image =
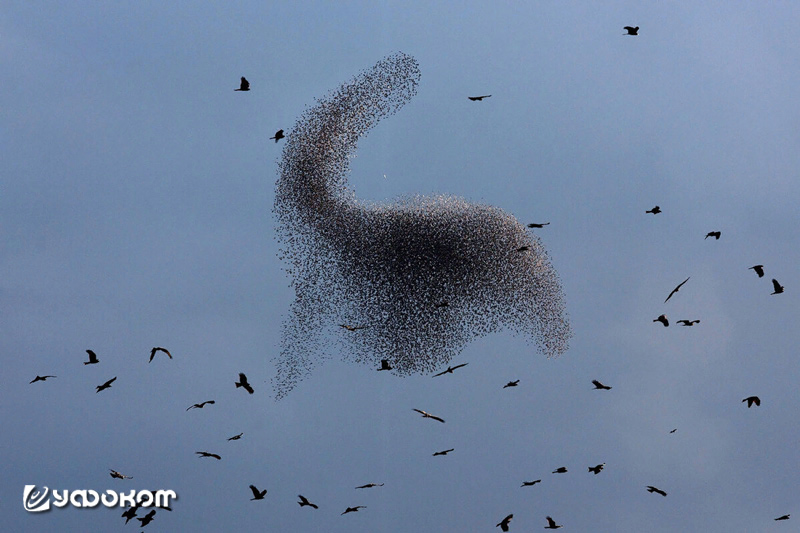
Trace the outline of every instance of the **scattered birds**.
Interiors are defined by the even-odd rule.
[[[777,280],[773,278],[772,280],[774,291],[775,292],[771,293],[772,295],[779,294],[784,292],[784,286],[780,285],[778,281]]]
[[[454,451],[454,449],[450,449],[446,450],[440,451],[433,453],[433,456],[442,456],[446,455],[450,452]]]
[[[99,363],[99,361],[96,354],[91,349],[87,349],[86,351],[89,357],[89,361],[83,363],[84,365],[95,364]]]
[[[226,441],[231,441],[238,440],[242,437],[243,433],[243,432],[226,439],[228,440]]]
[[[560,467],[558,468],[552,472],[553,474],[560,473],[567,473],[567,468],[565,467]]]
[[[171,353],[166,349],[162,347],[155,347],[151,349],[149,362],[153,362],[152,361],[155,355],[158,351],[164,352],[171,360],[172,358]]]
[[[629,26],[625,26],[624,29],[628,32],[624,35],[631,35],[635,36],[638,35],[639,26],[633,27]]]
[[[37,375],[33,380],[28,383],[32,384],[38,381],[45,381],[49,378],[55,378],[58,376],[51,375],[41,376]]]
[[[110,474],[109,474],[112,478],[121,479],[133,479],[132,476],[127,476],[122,474],[117,471],[110,469]]]
[[[448,373],[452,374],[454,370],[468,365],[468,363],[464,363],[457,365],[453,366],[449,366],[446,370],[433,375],[432,377],[436,377],[441,376]]]
[[[144,527],[150,523],[153,519],[156,513],[156,509],[152,509],[148,514],[141,518],[137,518],[141,523],[141,527]]]
[[[609,386],[603,384],[597,380],[592,380],[592,383],[595,387],[594,391],[595,390],[611,390],[612,388],[613,387]]]
[[[116,377],[115,377],[98,386],[97,387],[96,393],[98,393],[103,390],[110,388],[112,383],[118,378]]]
[[[491,95],[484,95],[480,96],[469,96],[468,99],[472,101],[481,101],[486,98],[491,97]]]
[[[719,231],[714,231],[707,233],[707,234],[704,239],[704,240],[708,238],[709,237],[714,237],[718,241],[721,236],[721,232]]]
[[[541,482],[543,480],[539,479],[536,479],[538,480],[530,481],[523,481],[522,485],[520,486],[523,487],[533,486],[536,484]]]
[[[392,370],[392,367],[387,359],[382,359],[381,362],[381,367],[376,370],[380,371],[385,371]]]
[[[550,222],[545,222],[547,223],[530,223],[526,226],[529,228],[542,228],[545,226],[550,224]]]
[[[300,498],[300,502],[296,502],[302,507],[303,506],[309,506],[315,509],[319,509],[317,505],[310,502],[307,498],[302,495],[298,495],[298,498]]]
[[[667,298],[665,299],[664,303],[666,303],[674,294],[678,292],[681,287],[691,278],[687,276],[687,278],[672,290]]]
[[[748,397],[743,399],[742,402],[747,402],[747,408],[751,408],[754,403],[756,406],[760,406],[761,402],[760,398],[757,396],[750,396]]]
[[[665,314],[661,315],[652,321],[654,322],[658,322],[663,323],[664,327],[668,327],[669,323],[668,319]]]
[[[755,271],[759,278],[763,277],[764,275],[763,265],[755,265],[751,267],[748,268]]]
[[[250,488],[252,492],[254,497],[250,499],[252,500],[250,501],[259,500],[263,500],[265,496],[267,493],[267,489],[265,489],[261,491],[258,490],[256,486],[251,484],[249,487]]]
[[[603,469],[606,463],[602,463],[597,465],[593,467],[588,467],[588,472],[592,472],[596,475],[600,473]]]
[[[221,456],[217,454],[212,453],[203,451],[197,451],[199,452],[195,452],[201,458],[209,457],[214,458],[218,460],[221,460]]]
[[[359,489],[364,489],[369,488],[380,487],[384,486],[384,483],[377,484],[375,483],[370,483],[360,486],[354,488]]]
[[[342,513],[340,514],[343,515],[352,512],[356,512],[360,509],[362,508],[366,508],[366,506],[357,506],[353,507],[347,507],[345,511]]]
[[[344,324],[340,324],[340,328],[341,327],[349,331],[355,331],[368,328],[370,326],[353,326]]]
[[[662,212],[659,206],[657,205],[651,209],[646,211],[646,213],[650,213],[655,215],[660,213]]]
[[[549,525],[545,526],[545,529],[557,529],[563,527],[562,525],[557,525],[555,521],[549,516],[547,516],[546,519]]]
[[[236,388],[242,387],[250,394],[254,394],[254,390],[248,382],[246,375],[243,373],[239,373],[239,381],[235,383]]]
[[[210,401],[206,401],[199,403],[194,404],[188,407],[186,410],[187,411],[193,408],[202,409],[205,405],[210,404],[215,404],[215,400],[208,400]]]
[[[783,515],[774,519],[775,521],[788,520],[790,519],[790,515],[788,514],[784,515]]]
[[[520,380],[515,380],[517,381],[511,381],[506,384],[503,388],[514,387],[518,386]]]
[[[237,90],[236,88],[235,91],[249,91],[250,89],[250,84],[246,78],[242,76],[240,80],[240,86]]]
[[[646,488],[648,492],[652,493],[656,493],[661,495],[665,497],[668,496],[666,492],[653,486],[647,486]]]
[[[412,409],[415,411],[419,413],[425,418],[430,418],[441,422],[444,423],[445,421],[439,417],[430,414],[424,411],[417,409]]]
[[[677,323],[690,327],[698,323],[700,323],[700,319],[695,320],[691,320],[681,319],[683,320],[678,320]]]
[[[284,138],[284,131],[283,129],[279,129],[275,134],[274,136],[269,138],[272,140],[274,139],[276,143],[281,139]]]
[[[500,527],[503,532],[508,532],[509,530],[509,524],[513,517],[513,514],[509,514],[500,522],[496,525],[496,527]]]

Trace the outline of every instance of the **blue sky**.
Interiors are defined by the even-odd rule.
[[[792,526],[772,518],[797,511],[798,420],[797,295],[800,104],[799,10],[791,3],[711,3],[700,6],[631,2],[557,2],[529,3],[319,3],[208,2],[199,8],[176,3],[10,2],[0,15],[0,144],[4,170],[0,184],[0,255],[4,369],[0,376],[0,444],[6,465],[0,478],[0,521],[11,531],[112,531],[125,528],[120,509],[62,510],[30,515],[19,504],[26,483],[60,489],[173,489],[180,495],[172,512],[160,511],[146,531],[220,531],[238,528],[309,531],[488,531],[512,512],[511,531],[539,530],[549,514],[568,531],[771,531]],[[446,193],[501,207],[524,222],[552,222],[538,232],[562,281],[574,334],[567,354],[547,360],[527,340],[504,332],[477,340],[452,361],[470,363],[453,375],[400,377],[341,361],[337,329],[332,328],[327,363],[278,403],[269,384],[292,294],[278,253],[272,209],[281,145],[267,139],[279,128],[290,130],[304,108],[394,50],[417,58],[423,75],[415,98],[361,140],[349,182],[361,197],[379,202],[406,195]],[[245,371],[257,392],[250,397],[232,384]],[[175,358],[147,361],[152,346],[166,346]],[[265,501],[251,502],[250,483],[269,490]],[[442,416],[447,424],[422,420],[413,407]],[[319,511],[297,506],[297,493],[320,505]],[[759,394],[762,407],[747,409],[740,399]],[[250,93],[233,92],[243,74],[252,83]],[[666,294],[689,275],[692,279],[665,305]],[[101,363],[84,367],[87,347],[97,352]],[[674,322],[667,329],[651,321],[663,312]],[[613,386],[611,391],[591,391],[593,378]],[[645,492],[646,484],[668,491],[667,499]],[[95,387],[116,375],[112,389],[95,394]],[[692,329],[673,324],[681,318],[702,320]],[[196,458],[200,450],[219,453],[222,461]],[[624,25],[641,26],[638,37],[623,36]],[[131,481],[110,479],[109,468],[134,477]],[[188,405],[211,399],[217,404],[186,412]],[[340,517],[346,506],[367,505],[367,509]],[[771,297],[773,276],[787,289]],[[607,468],[595,477],[586,468],[604,462]],[[720,241],[702,238],[714,229],[723,232]],[[763,280],[747,268],[764,263]],[[475,94],[493,94],[481,103],[466,100]],[[368,482],[385,483],[381,488],[354,490]],[[30,385],[36,374],[59,377]],[[522,489],[521,482],[540,478],[543,483]],[[645,215],[656,204],[664,213]]]

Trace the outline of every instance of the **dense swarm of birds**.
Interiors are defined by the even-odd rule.
[[[350,359],[374,367],[386,358],[397,376],[428,373],[449,362],[470,340],[505,328],[533,339],[547,357],[565,352],[571,334],[560,281],[539,239],[526,231],[525,226],[509,214],[495,207],[470,203],[461,198],[443,196],[406,198],[385,205],[359,200],[347,183],[350,157],[354,154],[358,140],[386,116],[393,114],[414,96],[421,75],[415,59],[399,52],[384,59],[306,110],[288,135],[281,158],[275,203],[283,254],[296,296],[285,325],[274,385],[278,399],[294,388],[326,354],[319,332],[335,322],[354,333],[343,336]]]

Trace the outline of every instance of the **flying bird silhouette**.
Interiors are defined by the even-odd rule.
[[[673,289],[665,300],[664,303],[666,303],[674,294],[678,292],[681,287],[691,278],[687,277],[686,279]]]
[[[412,409],[415,411],[419,413],[425,418],[430,418],[441,422],[444,423],[445,421],[439,417],[430,414],[424,411],[417,409]]]
[[[279,140],[284,138],[284,131],[283,129],[279,129],[275,134],[274,136],[269,138],[271,140],[275,139],[276,144]]]
[[[300,502],[296,502],[302,507],[303,506],[309,506],[315,509],[319,509],[317,505],[310,502],[307,498],[302,495],[298,495],[298,498],[300,498]]]
[[[560,467],[558,468],[552,472],[553,474],[560,473],[567,473],[567,468],[565,467]]]
[[[240,86],[237,90],[236,88],[235,91],[249,91],[250,89],[250,84],[246,78],[245,77],[241,77],[240,82]]]
[[[677,430],[677,428],[673,429],[669,432],[671,434],[676,432]]]
[[[203,451],[194,452],[199,456],[199,458],[211,457],[221,461],[221,456],[217,454]]]
[[[141,518],[137,518],[141,523],[141,527],[146,527],[149,523],[153,521],[153,517],[155,516],[157,510],[153,509],[143,517]]]
[[[345,511],[342,513],[340,514],[342,515],[353,512],[357,512],[359,509],[366,508],[366,506],[356,506],[354,507],[347,507]]]
[[[243,432],[226,439],[228,440],[226,441],[232,441],[241,439]]]
[[[656,493],[661,495],[665,497],[668,496],[666,492],[653,486],[647,486],[646,488],[648,492],[652,493]]]
[[[384,486],[384,483],[377,484],[375,483],[370,483],[360,486],[354,488],[359,489],[363,489],[376,487],[380,487]]]
[[[760,406],[761,402],[760,398],[757,396],[750,396],[742,400],[742,402],[747,402],[747,408],[751,408],[754,403],[757,407]]]
[[[718,241],[721,236],[721,232],[719,231],[711,231],[713,232],[709,232],[705,237],[704,240],[708,238],[709,237],[714,237]]]
[[[660,213],[662,212],[659,206],[657,205],[651,209],[646,211],[647,214],[651,214],[650,213],[655,215]]]
[[[500,522],[496,525],[496,527],[500,527],[503,532],[508,532],[509,530],[509,524],[513,517],[513,514],[509,514]]]
[[[205,405],[210,404],[215,404],[215,400],[209,400],[211,401],[206,401],[199,403],[194,404],[188,407],[186,410],[187,411],[193,408],[202,409]]]
[[[654,322],[658,322],[662,323],[665,327],[669,327],[669,323],[668,319],[664,313],[657,318],[652,321]]]
[[[28,383],[32,384],[38,381],[45,381],[49,378],[55,378],[58,376],[51,375],[41,376],[37,375],[33,380]]]
[[[772,279],[773,289],[774,287],[774,292],[770,294],[773,294],[771,295],[779,294],[784,292],[784,286],[780,285],[778,281],[776,279]]]
[[[627,33],[623,35],[638,35],[639,26],[633,27],[629,26],[625,26],[624,28],[627,32]]]
[[[118,378],[116,377],[113,378],[100,385],[95,388],[97,388],[96,393],[98,393],[103,390],[110,388],[112,383]]]
[[[139,506],[131,506],[125,510],[121,516],[122,517],[126,518],[126,525],[132,518],[136,517],[137,510],[139,509]]]
[[[484,95],[480,96],[468,96],[468,99],[472,101],[481,101],[486,98],[491,97],[491,95]]]
[[[606,463],[602,463],[597,465],[593,467],[588,467],[588,472],[592,472],[596,475],[600,473],[603,469]]]
[[[690,327],[698,323],[701,323],[699,319],[694,320],[690,320],[682,319],[683,320],[678,320],[677,323],[679,323],[683,325],[684,326],[688,326]]]
[[[776,521],[788,520],[790,519],[790,515],[788,514],[784,515],[783,515],[774,519]]]
[[[594,391],[595,390],[611,390],[612,388],[613,387],[609,386],[603,384],[597,380],[592,380],[592,383],[595,387]]]
[[[549,525],[545,526],[545,529],[557,529],[563,527],[562,525],[558,525],[550,516],[546,516],[546,519]]]
[[[155,347],[151,349],[149,362],[153,362],[152,361],[155,355],[158,351],[164,352],[171,360],[172,358],[171,354],[167,349],[160,347]]]
[[[111,469],[110,470],[110,474],[109,474],[112,478],[121,479],[134,479],[130,476],[127,476],[122,474],[115,470]]]
[[[446,455],[450,452],[454,451],[454,449],[450,449],[446,450],[440,451],[433,453],[433,456],[442,456]]]
[[[376,370],[380,371],[387,371],[392,370],[392,367],[387,359],[382,359],[381,362],[381,367]]]
[[[517,381],[511,381],[506,384],[503,388],[514,387],[518,386],[520,380],[515,380]]]
[[[445,374],[452,374],[454,370],[468,365],[468,363],[462,363],[464,364],[460,364],[453,366],[448,366],[448,368],[447,369],[443,371],[433,375],[433,377],[436,377],[441,376]]]
[[[99,363],[99,361],[96,354],[92,350],[88,349],[86,351],[89,357],[89,361],[83,363],[84,365],[95,364]]]
[[[753,269],[758,276],[760,278],[764,276],[764,274],[763,265],[755,265],[751,267],[749,267],[749,269]]]
[[[252,492],[254,497],[250,499],[252,500],[250,501],[259,500],[263,500],[265,496],[267,493],[267,489],[265,489],[261,491],[258,490],[256,486],[251,484],[249,487],[250,488]]]
[[[541,479],[536,479],[538,480],[528,481],[523,481],[521,487],[533,486],[534,485],[541,482]]]
[[[545,222],[547,223],[530,223],[526,226],[529,228],[542,228],[545,226],[550,224],[550,222]]]
[[[239,373],[239,381],[235,383],[236,388],[242,387],[250,394],[254,394],[254,390],[248,382],[246,375],[243,373]]]

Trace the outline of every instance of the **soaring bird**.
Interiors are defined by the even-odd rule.
[[[387,359],[382,359],[381,362],[381,367],[376,370],[381,371],[385,371],[392,370],[392,367]]]
[[[627,32],[627,33],[623,35],[638,35],[639,26],[633,27],[629,26],[625,26],[624,28]]]
[[[240,86],[237,90],[236,88],[235,91],[249,91],[250,89],[250,84],[246,78],[242,76],[240,82]]]
[[[600,473],[603,469],[606,463],[602,463],[597,465],[593,467],[588,467],[588,472],[592,472],[596,475]]]
[[[708,238],[709,237],[714,237],[718,241],[721,236],[721,232],[719,231],[711,231],[713,232],[709,232],[705,237],[704,240]]]
[[[93,364],[97,364],[99,361],[96,354],[92,350],[88,349],[86,351],[89,357],[89,361],[82,363],[85,365]]]
[[[666,492],[653,486],[647,486],[646,488],[648,492],[652,493],[656,493],[661,495],[665,497],[668,496]]]
[[[776,279],[773,278],[772,281],[774,289],[774,293],[771,293],[772,295],[777,294],[783,293],[785,288],[781,285],[779,283]]]
[[[231,441],[238,440],[242,437],[243,433],[239,433],[239,434],[233,436],[227,439],[227,441]]]
[[[272,140],[274,139],[276,143],[281,139],[284,138],[284,131],[283,129],[279,129],[275,134],[274,136],[269,138]]]
[[[503,388],[514,387],[518,386],[520,380],[515,380],[517,381],[511,381],[506,384]]]
[[[611,390],[612,388],[611,386],[607,386],[603,384],[597,380],[592,380],[592,383],[595,387],[594,391],[595,390]]]
[[[659,206],[657,205],[650,210],[647,210],[646,213],[651,213],[655,215],[660,213],[662,212]]]
[[[672,429],[669,433],[671,434],[676,432],[677,430],[677,428]]]
[[[698,323],[701,323],[699,319],[694,320],[690,320],[682,319],[683,320],[678,320],[677,323],[679,323],[683,325],[684,326],[692,326]]]
[[[687,278],[671,291],[667,298],[666,298],[664,303],[666,303],[675,293],[679,291],[679,290],[690,278],[691,277],[687,277]]]
[[[557,529],[563,527],[562,525],[557,525],[556,523],[550,516],[546,516],[546,519],[549,525],[545,526],[545,529]]]
[[[661,322],[665,327],[669,327],[669,323],[668,319],[665,314],[660,315],[660,316],[653,320],[653,322]]]
[[[774,519],[775,521],[788,520],[790,519],[790,515],[788,514],[784,515],[783,515]]]
[[[755,265],[751,267],[749,267],[749,269],[753,269],[758,276],[760,278],[764,276],[763,265]]]
[[[149,362],[153,362],[152,361],[155,355],[158,351],[162,351],[163,352],[171,359],[172,359],[171,353],[166,349],[162,347],[155,347],[151,349]]]
[[[199,403],[194,404],[190,406],[186,409],[187,411],[193,408],[195,408],[202,409],[205,405],[210,404],[215,404],[215,400],[209,400],[211,401],[206,401]]]
[[[254,390],[248,382],[246,375],[243,373],[239,373],[239,381],[235,383],[236,388],[243,387],[249,394],[253,394]]]
[[[123,479],[133,479],[132,476],[127,476],[122,474],[117,471],[110,469],[110,475],[112,478]]]
[[[481,101],[486,98],[491,97],[491,95],[484,95],[480,96],[469,96],[468,99],[472,101]]]
[[[203,451],[197,451],[199,452],[194,452],[199,455],[200,458],[209,457],[214,458],[218,460],[221,460],[221,456],[217,454],[212,453]]]
[[[542,228],[545,226],[550,224],[550,222],[546,222],[548,223],[530,223],[526,226],[529,228]]]
[[[347,507],[345,511],[342,513],[340,514],[343,515],[352,512],[356,512],[360,509],[362,508],[366,508],[366,506],[357,506],[353,507]]]
[[[150,523],[153,519],[156,513],[156,509],[152,509],[148,514],[141,518],[137,518],[141,523],[141,527],[144,527]]]
[[[742,402],[747,402],[747,407],[750,408],[754,403],[756,406],[760,406],[761,402],[760,398],[757,396],[750,396],[742,400]]]
[[[96,393],[98,393],[101,391],[111,387],[111,385],[117,378],[118,377],[114,377],[101,385],[97,387]]]
[[[298,498],[300,498],[300,502],[296,502],[302,507],[303,506],[309,506],[315,509],[319,509],[317,505],[310,502],[307,498],[302,495],[298,495]]]
[[[349,331],[354,331],[367,328],[370,326],[355,326],[343,324],[340,324],[340,328],[341,327]]]
[[[377,484],[375,483],[370,483],[360,486],[354,488],[358,489],[362,489],[369,488],[380,487],[384,486],[384,483]]]
[[[252,500],[250,501],[257,500],[263,500],[265,496],[267,493],[267,489],[262,490],[264,491],[259,491],[256,486],[251,484],[249,487],[250,488],[252,492],[254,497],[250,499]]]
[[[496,527],[500,527],[503,532],[508,532],[509,530],[509,524],[513,517],[513,514],[508,514],[502,521],[496,525]]]
[[[415,411],[419,413],[425,418],[430,418],[441,422],[444,423],[445,421],[439,417],[430,414],[424,411],[417,409],[412,409]]]
[[[567,473],[567,468],[565,467],[560,467],[558,468],[552,472],[553,474],[560,473]]]
[[[449,366],[446,370],[439,373],[433,375],[432,377],[436,377],[441,376],[448,373],[452,374],[454,370],[468,365],[468,363],[465,363],[453,366]]]
[[[530,481],[523,481],[521,487],[533,486],[534,485],[541,482],[541,479],[536,479],[538,480]]]
[[[450,452],[454,451],[454,449],[450,449],[446,450],[440,451],[433,453],[433,456],[442,456],[446,455]]]
[[[136,517],[136,513],[140,506],[136,505],[130,507],[126,509],[121,516],[122,517],[126,518],[126,525],[132,518]]]
[[[51,375],[41,376],[37,375],[33,380],[28,383],[31,384],[38,381],[45,381],[49,378],[54,378],[58,376]]]

